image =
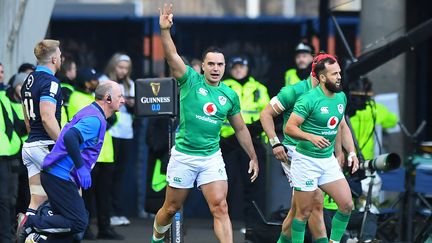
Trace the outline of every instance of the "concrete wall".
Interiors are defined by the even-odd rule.
[[[45,37],[55,0],[46,0],[42,1],[34,0],[2,0],[0,3],[0,34],[0,60],[3,64],[5,69],[5,78],[6,82],[17,70],[21,63],[26,62],[35,63],[36,61],[33,53],[33,49],[36,43]]]
[[[362,52],[374,49],[387,43],[388,41],[398,37],[406,31],[404,28],[405,24],[405,0],[382,0],[378,1],[372,0],[362,0],[361,23],[361,40],[363,49]],[[406,82],[405,78],[406,66],[405,56],[403,54],[372,71],[367,75],[373,83],[373,88],[376,94],[397,92],[399,95],[399,104],[401,117],[401,121],[405,123],[408,117],[403,105],[408,101],[405,88]],[[386,151],[392,151],[397,152],[402,155],[404,150],[403,135],[399,133],[384,136],[384,143]]]

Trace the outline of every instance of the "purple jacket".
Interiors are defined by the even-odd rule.
[[[72,120],[64,126],[55,145],[52,150],[45,158],[43,164],[42,168],[47,168],[52,166],[61,161],[68,155],[64,142],[64,135],[66,132],[83,118],[91,116],[97,117],[100,121],[99,137],[97,142],[95,146],[84,147],[81,153],[84,164],[83,166],[86,166],[89,171],[93,168],[100,153],[103,143],[106,130],[106,120],[104,115],[99,105],[94,102],[93,103],[85,107],[75,114]],[[70,172],[76,183],[78,181],[75,166],[71,172]]]

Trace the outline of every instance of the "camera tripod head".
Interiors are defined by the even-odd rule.
[[[399,121],[398,122],[398,123],[401,128],[401,129],[405,136],[407,136],[410,140],[411,143],[413,147],[413,153],[414,155],[417,151],[418,141],[418,137],[423,131],[426,126],[427,122],[424,120],[423,119],[421,123],[418,127],[414,133],[410,133],[403,123]]]

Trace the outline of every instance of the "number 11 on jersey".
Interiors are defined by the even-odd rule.
[[[25,98],[23,101],[23,103],[25,108],[26,114],[29,119],[33,119],[34,120],[36,116],[34,112],[34,108],[33,101],[34,100]]]

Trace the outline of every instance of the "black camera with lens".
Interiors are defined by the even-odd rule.
[[[360,162],[359,168],[363,170],[377,171],[388,171],[399,168],[401,164],[401,160],[399,155],[395,153],[388,153],[386,154],[382,154],[371,160],[366,160],[362,162]]]

